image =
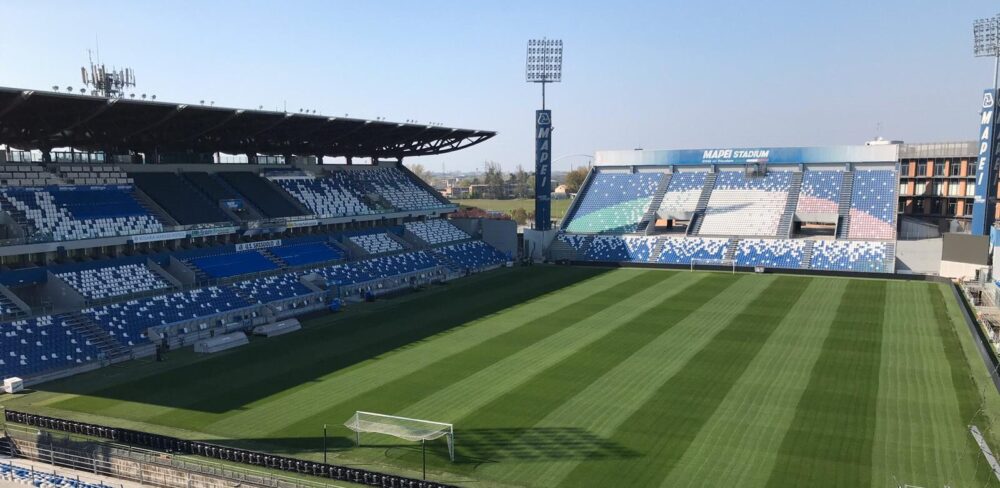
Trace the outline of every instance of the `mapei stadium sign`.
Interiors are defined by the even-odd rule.
[[[994,219],[996,204],[995,200],[997,183],[996,179],[998,171],[996,154],[998,134],[998,127],[1000,120],[996,113],[996,106],[998,93],[993,89],[989,89],[984,92],[978,139],[979,144],[977,166],[975,194],[972,217],[972,235],[988,235]]]
[[[752,163],[757,162],[767,162],[771,151],[768,149],[710,149],[703,151],[702,159],[702,163],[738,162]]]
[[[535,169],[536,173],[535,186],[535,229],[547,231],[550,227],[551,203],[550,199],[551,189],[551,166],[552,162],[551,141],[552,122],[550,110],[536,110],[536,147]]]

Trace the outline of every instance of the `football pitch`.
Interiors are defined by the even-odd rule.
[[[541,266],[499,270],[397,298],[352,306],[346,312],[307,319],[303,331],[207,357],[186,350],[170,352],[167,362],[133,362],[38,386],[34,392],[3,401],[8,408],[322,460],[324,423],[329,425],[329,462],[420,476],[420,444],[365,433],[361,449],[343,424],[357,409],[455,424],[456,463],[447,461],[444,439],[428,443],[428,474],[432,479],[467,486],[615,486],[794,487],[999,486],[968,430],[970,423],[985,431],[994,451],[998,398],[950,289],[944,284],[826,277]]]

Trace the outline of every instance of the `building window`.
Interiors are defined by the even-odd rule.
[[[947,214],[950,216],[954,216],[957,215],[957,200],[950,200],[948,203],[948,210]]]
[[[975,187],[976,185],[974,181],[975,180],[967,182],[965,196],[974,196],[975,194]]]
[[[943,192],[944,186],[942,181],[935,181],[933,184],[933,195],[938,196],[943,196]]]
[[[925,162],[918,162],[916,168],[916,175],[919,176],[926,176],[927,172],[927,163]]]
[[[951,196],[955,196],[959,194],[959,190],[960,186],[958,181],[950,181],[948,184],[948,195]]]
[[[907,195],[907,187],[908,187],[907,183],[902,183],[902,181],[899,185],[899,194],[902,195]]]
[[[915,199],[914,202],[914,213],[923,213],[924,207],[924,199]]]
[[[944,176],[945,174],[945,164],[942,160],[941,162],[935,162],[934,165],[934,176]]]
[[[900,167],[901,175],[905,176],[909,176],[910,164],[909,162],[903,162]]]
[[[952,161],[950,165],[950,172],[951,176],[961,176],[961,169],[964,162],[960,161]]]
[[[927,185],[926,181],[919,181],[915,183],[915,190],[914,194],[917,195],[921,195],[925,194],[926,190],[926,185]]]

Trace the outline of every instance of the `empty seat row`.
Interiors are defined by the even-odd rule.
[[[895,239],[895,224],[898,201],[897,197],[898,183],[897,172],[890,170],[855,170],[854,175],[850,214],[849,237],[853,239]]]
[[[363,249],[367,254],[379,254],[400,251],[404,249],[402,245],[385,233],[373,233],[351,236],[348,238],[351,242]]]
[[[785,210],[792,173],[785,171],[773,171],[764,176],[750,176],[742,171],[721,171],[717,176],[700,229],[699,234],[706,235],[776,236],[782,215]]]
[[[503,264],[510,260],[508,256],[486,243],[478,240],[449,245],[433,249],[445,257],[445,262],[453,268],[469,270],[478,270]]]
[[[73,330],[64,316],[42,316],[37,318],[18,320],[0,324],[0,377],[22,376],[41,373],[51,370],[76,366],[98,359],[99,349]]]
[[[424,270],[442,265],[436,258],[426,251],[415,251],[398,254],[374,257],[358,261],[318,269],[314,271],[327,279],[329,283],[337,286],[361,283]]]
[[[345,258],[344,252],[339,248],[331,244],[324,242],[309,242],[311,243],[289,244],[268,249],[269,251],[276,256],[288,266],[299,266],[328,261],[341,260]]]
[[[349,171],[345,171],[363,188],[378,194],[398,210],[426,210],[446,207],[450,205],[440,197],[430,192],[410,178],[404,171],[394,167],[377,167],[379,168]]]
[[[364,201],[364,194],[345,173],[338,171],[327,176],[316,178],[310,176],[294,177],[275,177],[271,178],[287,192],[308,208],[316,215],[322,217],[335,217],[365,215],[370,215],[377,212]]]
[[[204,256],[188,260],[189,263],[195,266],[210,277],[216,279],[273,270],[279,267],[258,250],[222,254]]]
[[[807,171],[803,175],[797,203],[796,214],[838,214],[844,171]]]
[[[0,464],[0,480],[5,484],[19,484],[41,488],[110,488],[102,482],[93,483],[79,480],[79,476],[65,476],[26,468],[9,463],[7,464]]]
[[[837,271],[870,272],[892,272],[886,262],[888,254],[888,246],[887,242],[867,241],[843,241],[821,240],[815,242],[810,261],[810,268]]]
[[[58,241],[121,236],[161,232],[164,228],[161,222],[143,207],[127,187],[60,187],[49,189],[22,189],[8,188],[0,190],[0,202],[6,211],[23,216],[21,223],[29,227],[29,232],[34,236]]]
[[[444,219],[431,219],[433,220],[409,222],[404,225],[405,229],[427,244],[433,245],[462,240],[472,238],[469,234]]]
[[[214,286],[187,291],[173,293],[147,298],[85,309],[81,312],[98,324],[110,335],[124,345],[133,346],[148,341],[147,332],[150,327],[173,324],[185,321],[204,318],[225,312],[247,307],[252,305],[237,294],[233,288],[228,286],[220,287]]]
[[[252,303],[264,303],[307,295],[315,292],[300,282],[298,273],[288,273],[286,274],[257,278],[251,280],[238,282],[232,285],[238,292]]]
[[[191,225],[228,222],[229,218],[220,208],[218,202],[212,202],[188,183],[185,179],[174,173],[136,173],[134,177],[136,185],[181,225]]]
[[[660,218],[669,219],[689,220],[696,209],[699,199],[704,189],[707,172],[682,172],[673,174],[658,211]]]
[[[88,298],[97,300],[147,292],[170,288],[169,284],[143,264],[125,264],[127,265],[112,266],[76,271],[63,272],[55,275]]]
[[[738,243],[734,258],[738,266],[763,266],[769,268],[789,268],[793,269],[802,267],[803,252],[806,240],[780,239],[741,239]]]
[[[660,173],[631,173],[599,171],[591,175],[591,181],[582,196],[570,221],[564,226],[567,231],[577,233],[603,233],[618,234],[635,232],[637,225],[645,214],[662,176]]]
[[[217,175],[248,200],[268,218],[284,218],[304,215],[288,198],[285,193],[281,192],[266,179],[255,173],[239,171],[240,172],[221,172]]]

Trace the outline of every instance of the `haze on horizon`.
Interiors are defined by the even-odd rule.
[[[788,146],[859,144],[878,135],[915,143],[974,139],[982,90],[992,82],[993,62],[972,57],[972,20],[997,14],[997,3],[983,0],[846,2],[636,2],[558,1],[544,2],[312,2],[216,1],[84,2],[1,0],[6,21],[0,31],[0,86],[47,90],[54,85],[80,87],[79,67],[87,63],[87,50],[99,47],[103,63],[134,68],[139,85],[135,93],[156,94],[159,100],[193,103],[204,100],[228,107],[310,110],[326,115],[440,122],[444,125],[498,131],[498,137],[467,150],[436,157],[411,159],[434,171],[482,169],[484,160],[496,160],[506,169],[533,167],[533,111],[540,106],[540,87],[524,83],[525,41],[536,36],[563,39],[565,47],[563,82],[548,89],[548,106],[553,110],[555,171],[588,162],[582,157],[557,158],[604,149]]]

